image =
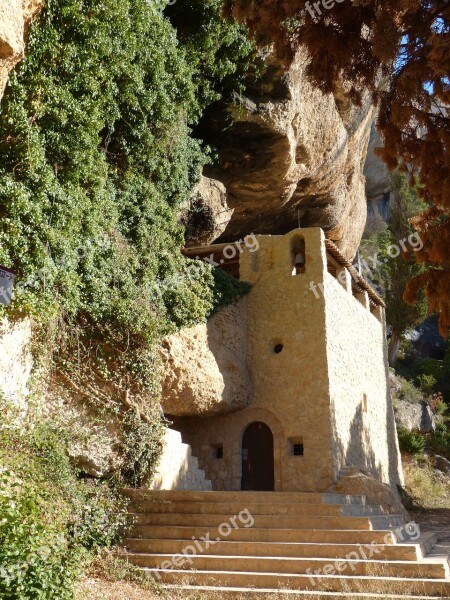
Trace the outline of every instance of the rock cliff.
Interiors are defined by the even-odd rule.
[[[244,95],[236,96],[233,103],[214,105],[208,112],[200,129],[200,135],[217,148],[219,157],[218,163],[208,168],[206,175],[223,183],[227,192],[227,204],[234,211],[229,213],[229,222],[219,241],[232,241],[251,232],[263,234],[282,234],[298,226],[299,217],[303,227],[322,226],[347,257],[352,258],[358,248],[366,220],[365,182],[363,170],[371,128],[374,118],[374,110],[369,97],[365,98],[361,107],[355,107],[345,100],[344,95],[340,98],[323,93],[311,85],[306,76],[307,60],[300,52],[286,73],[267,57],[265,75]]]
[[[2,0],[0,4],[0,100],[3,95],[9,73],[16,63],[23,58],[25,49],[25,41],[27,28],[32,19],[39,11],[44,0]]]
[[[207,416],[219,413],[225,413],[243,408],[250,402],[251,392],[251,385],[245,362],[247,344],[245,323],[246,315],[246,298],[235,304],[224,308],[211,318],[209,322],[182,331],[165,339],[163,343],[162,355],[164,370],[162,385],[162,406],[166,414],[179,416],[198,415]]]
[[[366,179],[366,194],[368,202],[374,202],[390,191],[391,184],[388,170],[384,162],[375,153],[376,148],[382,146],[382,141],[374,124],[372,127],[366,161],[364,167],[364,175]]]
[[[311,85],[306,76],[308,62],[301,51],[288,70],[284,70],[269,56],[264,56],[265,74],[242,95],[236,95],[233,101],[216,103],[208,109],[196,133],[217,149],[218,161],[207,168],[196,193],[194,211],[185,210],[182,219],[187,229],[188,242],[194,245],[206,245],[216,241],[233,241],[250,233],[282,234],[298,226],[299,219],[303,227],[318,226],[324,228],[348,258],[353,257],[359,245],[366,219],[365,181],[363,171],[374,113],[370,97],[366,97],[360,107],[353,106],[345,98],[323,93]],[[245,299],[238,304],[222,310],[205,325],[199,325],[166,339],[162,352],[164,366],[163,389],[163,408],[168,415],[209,415],[236,410],[247,406],[251,395],[251,385],[245,363]],[[27,26],[39,10],[43,0],[2,0],[0,7],[0,99],[11,69],[24,55]],[[107,430],[105,436],[112,446],[116,445],[115,432]],[[109,471],[107,456],[103,465],[93,470]]]

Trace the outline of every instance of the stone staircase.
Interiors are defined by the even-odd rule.
[[[365,497],[329,494],[260,492],[208,492],[125,490],[131,500],[130,515],[133,525],[124,544],[128,552],[128,560],[169,589],[200,591],[213,590],[225,597],[263,597],[285,589],[287,595],[312,598],[450,598],[450,570],[446,556],[426,556],[435,543],[433,538],[422,536],[416,540],[418,528],[404,523],[403,517],[384,513],[382,507],[367,505]]]
[[[177,431],[171,429],[167,429],[164,438],[164,445],[163,452],[154,477],[149,487],[154,490],[199,490],[208,491],[212,489],[212,485],[210,480],[206,479],[205,473],[199,466],[198,459],[192,455],[192,448],[187,444],[183,443],[181,434]]]

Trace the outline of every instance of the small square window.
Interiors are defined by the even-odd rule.
[[[215,455],[216,459],[223,459],[223,446],[218,446],[220,447],[216,447],[216,451]]]
[[[304,448],[303,444],[297,443],[296,442],[293,446],[293,452],[294,456],[303,456],[304,452]]]

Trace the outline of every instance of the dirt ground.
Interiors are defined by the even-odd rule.
[[[427,532],[434,532],[438,534],[440,541],[448,541],[450,544],[450,509],[429,509],[416,512],[409,512],[413,520],[420,525],[422,531]]]

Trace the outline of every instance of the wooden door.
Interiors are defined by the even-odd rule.
[[[248,426],[244,433],[242,443],[242,471],[241,490],[267,491],[274,491],[274,444],[273,435],[269,427],[265,424],[261,422],[254,422]]]

